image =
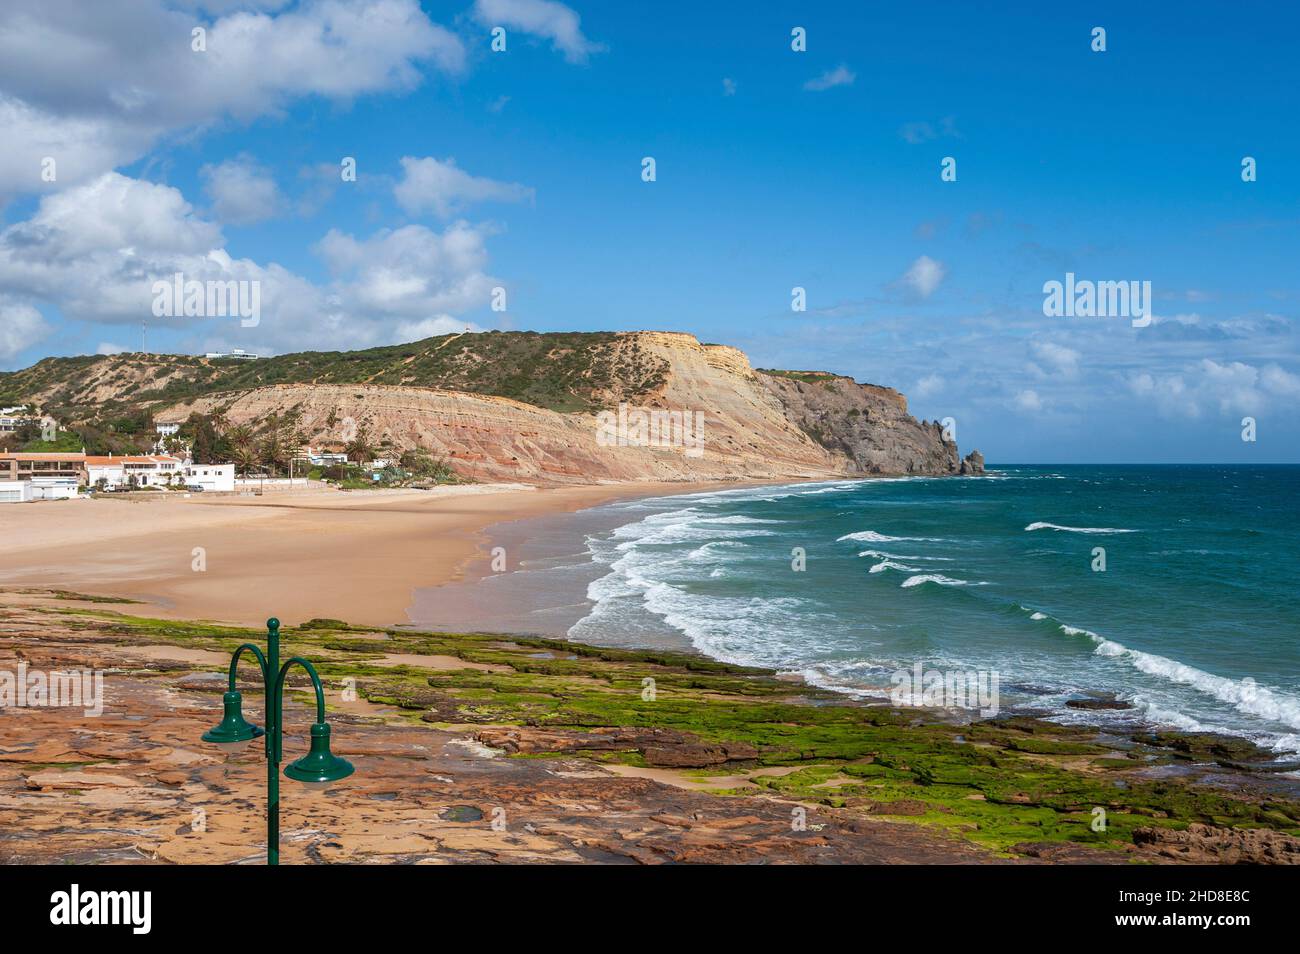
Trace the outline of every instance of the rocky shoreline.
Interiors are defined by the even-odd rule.
[[[1014,717],[962,725],[934,721],[932,713],[859,703],[760,671],[676,653],[603,649],[556,640],[354,627],[338,620],[316,620],[285,632],[285,652],[312,658],[326,682],[337,751],[357,764],[357,774],[326,794],[283,788],[284,862],[987,863],[1295,863],[1300,861],[1300,804],[1272,779],[1233,771],[1218,763],[1260,761],[1240,740],[1172,733],[1106,739],[1097,730]],[[104,670],[105,710],[97,719],[72,708],[12,708],[0,722],[0,860],[11,863],[258,863],[263,855],[264,763],[257,746],[228,761],[198,737],[217,717],[228,652],[259,633],[242,628],[132,617],[129,603],[53,591],[0,591],[0,670]],[[290,707],[286,752],[304,747],[308,716],[302,695]],[[249,669],[243,687],[248,713],[260,713],[261,695]]]

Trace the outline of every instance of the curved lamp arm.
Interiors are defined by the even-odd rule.
[[[264,718],[266,723],[264,744],[267,757],[271,758],[275,723],[272,709],[269,698],[265,695],[265,690],[270,681],[267,659],[259,647],[251,643],[245,643],[238,647],[232,655],[229,670],[228,687],[231,692],[236,691],[237,668],[240,656],[246,651],[250,651],[256,658],[263,679],[265,709]]]
[[[236,691],[236,671],[240,655],[245,651],[251,651],[256,658],[262,674],[264,686],[269,683],[268,667],[266,658],[259,647],[250,643],[245,643],[237,648],[232,656],[229,672],[229,691]]]
[[[316,723],[326,722],[325,709],[325,702],[322,683],[314,667],[310,661],[301,657],[292,657],[284,663],[276,678],[272,695],[277,727],[281,724],[283,688],[288,670],[295,664],[299,665],[309,674],[315,690],[317,710]],[[280,759],[282,752],[282,732],[277,732],[275,758]]]

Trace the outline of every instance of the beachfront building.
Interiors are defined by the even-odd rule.
[[[32,499],[77,499],[81,482],[78,477],[35,477],[25,482],[31,486]]]
[[[207,359],[229,359],[247,361],[251,361],[259,359],[259,354],[248,352],[242,349],[234,349],[230,352],[210,352],[203,355]]]
[[[31,481],[0,481],[0,504],[29,502],[34,499]]]
[[[39,453],[18,452],[14,453],[0,453],[0,502],[22,502],[39,499],[75,498],[79,486],[86,481],[85,458],[84,453]]]
[[[180,422],[173,422],[171,423],[156,423],[155,428],[157,434],[162,438],[173,436],[177,434],[181,426]]]
[[[180,459],[165,455],[123,456],[89,456],[85,458],[86,479],[91,487],[117,490],[135,487],[162,487],[184,478],[184,465]]]
[[[233,491],[235,487],[235,467],[234,463],[222,464],[202,464],[186,463],[184,467],[185,483],[187,487],[199,486],[206,491]]]
[[[0,481],[27,480],[34,478],[72,478],[83,484],[86,478],[86,457],[85,453],[55,452],[11,452],[0,454]]]

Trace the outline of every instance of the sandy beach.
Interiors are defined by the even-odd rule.
[[[547,489],[515,484],[474,484],[433,489],[380,491],[282,490],[258,496],[138,494],[60,501],[5,508],[0,539],[0,585],[66,588],[97,595],[126,596],[146,603],[139,613],[181,619],[207,619],[255,626],[274,613],[288,625],[316,617],[340,618],[367,625],[388,626],[406,623],[413,590],[454,580],[485,542],[484,530],[495,523],[582,509],[618,499],[708,490],[713,484],[629,483]]]

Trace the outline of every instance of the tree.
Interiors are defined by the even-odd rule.
[[[217,459],[217,436],[211,422],[194,414],[190,420],[193,437],[192,444],[191,457],[195,463],[204,464],[220,463]]]
[[[246,425],[237,425],[229,430],[224,436],[229,445],[232,458],[240,449],[251,448],[255,440],[252,430]]]
[[[246,443],[233,446],[231,456],[236,468],[237,473],[242,477],[246,477],[248,473],[258,462],[258,455],[251,444]]]
[[[445,458],[434,458],[426,451],[418,448],[405,451],[400,456],[400,467],[415,477],[430,479],[438,483],[453,483],[458,481],[458,476]]]
[[[277,470],[286,469],[289,455],[286,447],[278,431],[273,430],[264,437],[258,447],[257,458],[273,472]]]
[[[347,444],[345,451],[349,460],[359,464],[369,461],[373,456],[373,447],[369,441],[366,428],[361,425],[352,441]]]

